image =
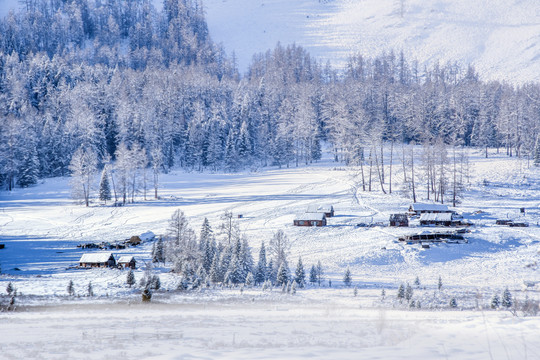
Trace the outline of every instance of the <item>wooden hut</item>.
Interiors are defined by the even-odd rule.
[[[123,268],[128,268],[135,269],[136,267],[136,262],[133,256],[121,256],[117,262],[118,267]]]
[[[88,253],[82,255],[79,261],[79,267],[112,267],[116,266],[116,262],[113,255],[110,253]]]
[[[334,215],[334,210],[333,205],[327,204],[312,204],[314,205],[309,205],[306,211],[308,213],[324,213],[327,218],[329,217],[333,217]]]
[[[431,204],[415,203],[410,205],[409,209],[409,213],[413,214],[414,215],[420,215],[426,213],[454,213],[454,211],[449,209],[447,205],[441,204]]]
[[[453,213],[423,213],[420,217],[420,225],[425,226],[456,226],[461,224],[461,221],[453,218]]]
[[[327,222],[326,221],[326,217],[325,213],[306,213],[302,214],[298,214],[294,220],[294,225],[297,226],[326,226]]]
[[[389,222],[390,220],[390,226],[401,227],[408,227],[409,225],[408,216],[405,214],[391,214],[390,217]]]

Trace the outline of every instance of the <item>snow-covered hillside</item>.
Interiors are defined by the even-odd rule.
[[[350,53],[360,53],[367,57],[379,55],[384,51],[403,51],[409,58],[418,59],[421,64],[433,65],[434,61],[447,62],[457,62],[463,66],[473,63],[484,79],[497,79],[512,82],[540,81],[540,44],[537,40],[540,33],[540,2],[533,0],[487,1],[483,0],[426,1],[422,0],[300,0],[296,1],[280,0],[205,0],[207,19],[212,37],[218,42],[222,42],[229,53],[235,50],[241,69],[245,70],[254,52],[263,52],[272,47],[279,41],[283,44],[295,43],[304,47],[312,54],[324,61],[328,60],[336,66],[343,67]]]

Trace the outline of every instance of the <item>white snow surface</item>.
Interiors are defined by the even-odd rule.
[[[411,202],[399,192],[401,177],[398,160],[394,159],[392,195],[383,195],[376,186],[371,193],[358,188],[359,170],[345,167],[326,158],[310,166],[228,174],[172,172],[161,177],[160,200],[142,200],[119,208],[93,202],[89,208],[71,201],[68,178],[48,179],[33,187],[0,193],[0,243],[7,245],[0,252],[0,307],[10,302],[5,290],[9,281],[17,289],[16,312],[0,313],[1,352],[6,359],[106,357],[114,355],[155,359],[246,359],[305,358],[366,359],[395,358],[426,359],[539,359],[540,346],[536,340],[540,329],[540,317],[513,316],[510,311],[489,309],[490,298],[508,288],[516,300],[539,299],[540,226],[540,169],[528,165],[526,159],[508,158],[493,151],[488,159],[471,152],[471,180],[463,203],[454,209],[475,224],[465,236],[470,243],[432,245],[430,249],[397,241],[398,236],[443,228],[419,228],[415,219],[409,228],[392,228],[385,226],[356,226],[362,224],[388,223],[389,214],[406,212]],[[292,272],[300,255],[307,270],[320,259],[326,275],[322,287],[310,286],[291,296],[276,288],[264,291],[260,288],[210,289],[185,292],[176,290],[179,278],[162,265],[153,270],[160,275],[162,286],[147,306],[140,304],[140,288],[126,286],[126,269],[80,269],[76,267],[81,254],[101,251],[75,247],[81,243],[124,240],[150,230],[158,236],[165,233],[170,216],[177,209],[183,210],[197,233],[206,216],[219,239],[220,217],[226,209],[232,211],[242,231],[247,235],[256,261],[261,241],[268,242],[277,229],[282,229],[292,242],[289,260]],[[337,216],[328,219],[328,227],[293,227],[294,214],[303,212],[311,204],[332,203]],[[138,283],[155,240],[145,240],[141,246],[112,251],[117,260],[120,256],[135,256],[139,268],[134,272]],[[413,283],[417,275],[422,285],[414,286],[413,301],[421,303],[421,309],[411,309],[395,297],[400,284]],[[496,218],[528,222],[530,227],[516,228],[495,225]],[[345,268],[351,269],[353,284],[350,289],[342,283]],[[67,296],[68,281],[73,280],[76,296]],[[95,297],[86,297],[87,285],[91,281]],[[454,311],[448,305],[452,297],[459,305]],[[440,292],[437,287],[439,275],[444,283]],[[427,201],[420,189],[419,201]],[[355,297],[352,287],[359,289]]]
[[[275,46],[278,41],[284,44],[295,43],[304,47],[313,55],[324,62],[329,61],[338,68],[343,68],[350,54],[359,53],[366,57],[373,57],[392,50],[398,53],[402,50],[409,59],[418,59],[421,71],[424,65],[433,66],[437,61],[441,63],[456,62],[463,67],[473,63],[484,80],[502,80],[514,83],[540,80],[540,44],[537,40],[540,35],[540,2],[533,0],[488,1],[484,0],[302,0],[204,0],[211,37],[218,42],[222,42],[229,53],[235,51],[241,69],[246,69],[254,52],[263,52]]]

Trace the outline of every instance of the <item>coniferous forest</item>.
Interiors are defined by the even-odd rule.
[[[176,168],[197,171],[222,171],[231,172],[268,166],[296,166],[313,162],[321,158],[321,144],[329,144],[337,161],[360,166],[376,166],[380,187],[384,189],[383,146],[404,150],[404,144],[422,144],[425,151],[403,150],[404,165],[412,167],[417,155],[429,175],[426,180],[435,200],[444,201],[443,176],[437,177],[436,163],[425,160],[442,154],[439,149],[471,147],[482,149],[494,148],[510,156],[534,156],[540,122],[540,85],[482,81],[472,66],[464,68],[453,64],[436,64],[421,69],[415,60],[405,58],[402,53],[389,52],[373,58],[352,53],[346,69],[336,70],[329,64],[321,64],[300,46],[279,44],[265,53],[255,54],[246,74],[241,74],[235,63],[234,54],[226,54],[221,46],[211,40],[200,0],[165,0],[159,13],[148,0],[24,0],[24,10],[11,13],[0,21],[0,187],[5,190],[32,185],[42,178],[75,174],[87,205],[90,177],[100,171],[116,171],[116,197],[126,201],[132,200],[139,182],[144,181],[144,196],[148,185],[154,183],[157,197],[158,174]],[[140,169],[152,169],[153,179],[141,178]],[[363,189],[372,184],[362,180]]]

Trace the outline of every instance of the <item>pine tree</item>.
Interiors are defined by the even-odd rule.
[[[92,282],[89,282],[87,288],[87,294],[89,297],[93,297],[94,295],[93,289]]]
[[[214,283],[218,283],[223,281],[223,275],[221,271],[220,257],[218,253],[216,252],[213,259],[209,274],[210,278],[210,280]]]
[[[130,288],[134,285],[136,281],[134,273],[132,269],[131,268],[127,274],[126,278],[126,282]]]
[[[268,280],[269,280],[271,284],[276,284],[277,279],[278,269],[275,265],[273,259],[270,259],[269,264],[268,262],[267,270]]]
[[[405,288],[404,284],[400,284],[400,285],[398,289],[397,297],[400,301],[401,303],[405,296]]]
[[[299,258],[295,273],[295,277],[294,281],[297,283],[300,288],[303,288],[305,284],[305,273],[301,257],[299,257]]]
[[[443,285],[441,276],[439,276],[438,281],[438,288],[439,292],[441,290]]]
[[[73,296],[74,294],[74,284],[72,280],[70,280],[67,286],[67,292],[69,296]]]
[[[257,267],[255,273],[255,284],[261,284],[265,281],[267,280],[267,273],[266,252],[264,240],[261,244],[261,248],[259,254],[259,261],[258,259]]]
[[[420,280],[418,276],[415,278],[414,285],[418,287],[419,287],[421,283],[420,284]]]
[[[100,200],[105,202],[105,203],[109,200],[111,200],[111,192],[107,170],[107,167],[104,167],[102,174],[100,183],[99,188],[99,198]]]
[[[154,256],[156,261],[155,262],[161,263],[165,263],[165,253],[164,244],[162,238],[159,238],[157,242],[155,244],[155,252]]]
[[[320,259],[317,263],[317,269],[316,267],[317,273],[317,278],[318,284],[320,287],[322,282],[324,271],[322,265],[320,261]]]
[[[352,279],[351,273],[349,268],[348,266],[344,274],[343,280],[344,284],[348,287],[351,285]]]
[[[252,273],[250,272],[249,272],[246,277],[245,284],[246,286],[251,287],[254,283],[255,279]]]
[[[384,300],[386,295],[386,292],[384,288],[381,290],[381,299]],[[399,297],[399,290],[398,292],[398,299]]]
[[[33,146],[30,151],[25,151],[24,154],[17,178],[17,185],[24,188],[37,183],[39,176],[39,162],[35,146]]]
[[[242,239],[239,256],[242,274],[242,279],[245,281],[247,274],[252,273],[254,269],[254,262],[252,254],[251,249],[248,242],[247,237],[244,236]]]
[[[276,284],[277,286],[287,284],[289,280],[289,271],[287,263],[283,261],[280,266],[277,273]]]
[[[357,297],[358,293],[358,289],[357,286],[355,286],[353,291],[354,297]]]
[[[410,285],[408,282],[405,291],[405,298],[408,302],[409,301],[412,299],[413,293],[413,289]]]
[[[309,281],[312,285],[318,282],[317,278],[318,280],[317,274],[317,270],[315,266],[316,265],[312,265],[310,272]]]
[[[500,304],[500,299],[498,295],[496,294],[494,294],[491,300],[491,304],[490,305],[492,309],[496,309],[499,308]]]
[[[512,296],[508,288],[506,288],[503,293],[502,298],[501,304],[503,307],[508,308],[512,307],[513,303]]]
[[[14,289],[12,282],[9,282],[6,287],[6,291],[8,295],[11,295],[13,293]]]

